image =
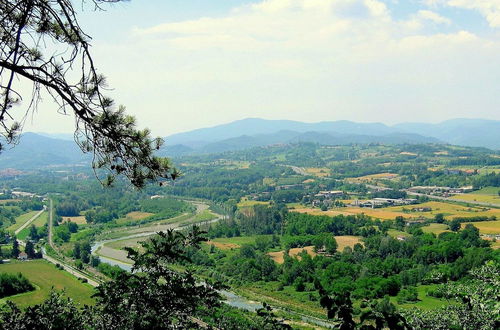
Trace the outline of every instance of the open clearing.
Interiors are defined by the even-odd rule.
[[[324,211],[319,210],[321,209],[307,208],[298,208],[293,210],[293,212],[306,213],[313,215],[325,215],[329,216],[346,215],[346,216],[351,215],[362,214],[383,220],[387,220],[396,218],[398,216],[402,216],[407,218],[411,217],[407,214],[402,212],[391,211],[387,209],[376,209],[366,208],[348,207],[346,208],[340,208],[332,210]]]
[[[500,234],[500,220],[495,220],[497,221],[486,221],[476,222],[462,223],[461,225],[463,229],[467,224],[471,224],[478,228],[481,234]]]
[[[359,177],[349,178],[346,179],[347,181],[356,183],[369,182],[374,180],[383,179],[394,179],[398,177],[398,174],[392,173],[381,173],[377,174],[369,175]]]
[[[141,220],[150,216],[154,215],[154,213],[144,212],[136,211],[132,211],[134,212],[131,212],[126,215],[126,218],[134,220]]]
[[[337,250],[338,251],[343,251],[345,247],[349,247],[353,248],[355,244],[359,243],[363,244],[360,239],[362,237],[356,236],[344,235],[346,236],[335,236],[335,240],[336,240],[338,245]]]
[[[326,168],[315,168],[312,167],[308,168],[304,168],[305,172],[313,176],[320,177],[326,177],[330,175],[330,169]]]
[[[63,217],[63,223],[66,222],[72,222],[80,225],[83,224],[87,224],[87,222],[85,218],[85,216],[75,216],[73,217]]]
[[[448,230],[448,225],[444,224],[433,223],[429,224],[431,225],[425,226],[421,228],[424,233],[433,233],[436,235],[438,235],[444,232],[450,232],[449,228]]]
[[[305,246],[307,247],[299,248],[293,248],[289,250],[289,256],[293,257],[297,257],[300,258],[300,256],[298,256],[302,251],[306,251],[309,255],[313,257],[317,255],[314,251],[314,247],[312,246]],[[279,251],[277,252],[269,252],[268,254],[271,258],[274,261],[279,264],[283,264],[284,262],[284,251]]]
[[[207,241],[206,244],[215,246],[216,247],[222,250],[230,250],[240,248],[241,246],[237,244],[231,243],[226,243],[211,241]]]
[[[49,295],[52,288],[59,291],[64,290],[66,295],[79,303],[89,305],[95,303],[91,296],[94,291],[90,285],[82,283],[73,276],[65,271],[59,270],[53,265],[44,260],[32,260],[34,261],[15,262],[4,264],[0,264],[0,272],[15,274],[21,272],[36,288],[37,290],[1,299],[0,302],[4,302],[10,300],[22,307],[29,306],[43,302]]]
[[[242,199],[237,205],[238,208],[250,207],[256,205],[268,205],[269,203],[270,202],[256,201],[246,199]]]

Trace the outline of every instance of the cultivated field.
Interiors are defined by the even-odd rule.
[[[300,258],[300,256],[298,256],[301,252],[306,251],[309,255],[313,257],[317,255],[314,251],[314,247],[312,246],[305,246],[307,247],[299,248],[293,248],[289,250],[289,256],[293,257],[297,257]],[[279,264],[283,264],[284,262],[284,251],[279,251],[277,252],[269,252],[268,254],[271,258],[274,261]]]
[[[231,243],[225,243],[213,241],[211,241],[210,240],[206,242],[206,244],[215,246],[216,247],[222,250],[230,250],[240,248],[241,246],[237,244]]]
[[[72,222],[80,225],[81,224],[86,224],[87,222],[85,218],[85,216],[75,216],[73,217],[63,217],[63,223],[66,222]]]
[[[500,234],[500,220],[495,220],[497,221],[491,221],[471,222],[470,224],[474,225],[477,229],[478,228],[481,234]],[[463,228],[469,223],[462,223],[462,228]]]
[[[22,307],[29,306],[43,302],[49,295],[52,288],[59,291],[64,290],[66,295],[81,304],[93,304],[94,300],[91,297],[94,291],[90,285],[82,283],[73,276],[65,271],[59,270],[53,265],[44,260],[32,260],[34,261],[15,262],[4,264],[0,264],[0,272],[13,274],[21,272],[36,288],[37,290],[1,299],[0,303],[10,300]]]
[[[500,205],[500,197],[498,193],[500,190],[500,188],[494,187],[488,187],[480,190],[465,194],[461,194],[453,196],[452,198],[461,200],[472,201],[482,202]]]
[[[384,210],[397,212],[408,211],[403,216],[407,218],[425,217],[426,218],[434,218],[436,214],[442,213],[449,220],[456,217],[495,216],[500,217],[500,209],[489,208],[485,207],[469,207],[451,203],[432,201],[420,204],[403,206],[391,207],[377,210]],[[433,209],[429,212],[408,212],[413,208],[417,208],[425,207]]]
[[[326,177],[330,175],[330,169],[326,168],[315,168],[312,167],[308,168],[304,168],[305,172],[313,176],[320,177]]]
[[[251,207],[255,205],[267,205],[270,203],[268,202],[259,201],[247,200],[246,198],[242,198],[242,199],[237,205],[238,208]]]
[[[398,174],[390,173],[377,173],[379,174],[368,175],[359,177],[351,178],[350,178],[345,179],[350,182],[359,183],[364,183],[369,182],[380,179],[394,179],[398,177]]]
[[[314,215],[325,215],[329,216],[346,215],[351,215],[362,214],[383,220],[387,220],[396,218],[397,216],[410,217],[409,215],[402,212],[389,211],[388,209],[376,209],[366,208],[349,207],[345,208],[340,208],[332,210],[324,211],[319,210],[321,209],[309,208],[299,208],[292,210],[293,212],[306,213]]]
[[[343,251],[345,247],[349,247],[353,248],[355,244],[359,243],[363,244],[360,239],[362,238],[358,236],[352,236],[346,235],[344,236],[335,236],[335,239],[338,245],[337,250],[338,251],[342,252]]]

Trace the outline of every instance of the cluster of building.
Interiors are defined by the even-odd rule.
[[[401,199],[381,198],[374,198],[370,200],[356,200],[350,205],[357,207],[378,208],[392,206],[398,206],[415,204],[419,201],[417,199],[399,198]]]
[[[468,186],[456,188],[437,186],[415,186],[407,189],[407,191],[416,193],[420,193],[439,196],[444,196],[444,197],[455,194],[460,194],[467,193],[473,191],[473,186]]]

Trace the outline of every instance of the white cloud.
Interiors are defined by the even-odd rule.
[[[498,40],[486,40],[467,31],[429,33],[423,29],[431,21],[437,26],[451,24],[449,19],[429,10],[417,11],[407,22],[392,18],[386,4],[375,0],[267,0],[258,3],[237,8],[224,17],[212,17],[162,24],[143,29],[136,28],[127,44],[96,44],[102,71],[106,72],[119,100],[156,132],[165,134],[247,117],[282,118],[312,121],[342,119],[365,121],[379,121],[440,120],[449,117],[471,116],[472,111],[482,111],[486,116],[497,116],[500,67]]]
[[[436,13],[432,11],[428,10],[419,10],[417,16],[422,19],[424,20],[428,20],[439,24],[444,24],[449,25],[451,24],[451,20]]]
[[[478,11],[482,15],[483,15],[488,22],[491,27],[498,28],[500,27],[500,0],[423,0],[424,4],[431,7],[446,6]]]

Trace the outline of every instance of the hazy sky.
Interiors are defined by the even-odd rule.
[[[242,0],[134,0],[106,7],[106,12],[93,12],[87,7],[81,16],[82,27],[93,36],[93,53],[99,70],[108,77],[113,97],[139,119],[140,124],[151,128],[154,134],[163,136],[196,128],[210,126],[250,117],[307,121],[342,120],[393,123],[411,121],[435,122],[460,117],[500,119],[500,0]],[[28,122],[26,128],[31,131],[72,132],[73,120],[57,114],[50,102],[44,101],[32,127]]]

